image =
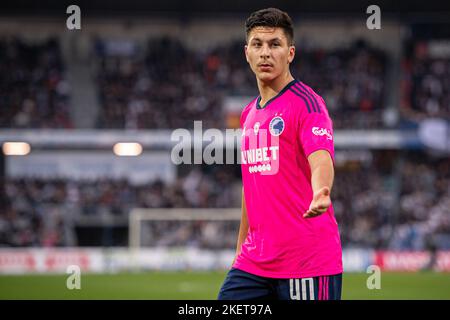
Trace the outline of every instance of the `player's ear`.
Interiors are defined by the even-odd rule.
[[[295,53],[296,49],[294,45],[292,44],[289,49],[289,55],[290,63],[292,62],[295,56]]]
[[[246,55],[246,60],[249,64],[248,53],[248,45],[245,45],[244,47],[245,57]]]
[[[292,63],[293,60],[295,56],[295,46],[293,45],[292,44],[289,48],[288,62],[289,64]]]

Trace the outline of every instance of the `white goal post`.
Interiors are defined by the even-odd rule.
[[[218,208],[185,208],[175,209],[157,208],[153,209],[143,208],[133,208],[129,215],[129,249],[139,249],[141,245],[141,227],[142,221],[223,221],[233,221],[240,220],[241,216],[241,208],[232,208],[228,209]]]

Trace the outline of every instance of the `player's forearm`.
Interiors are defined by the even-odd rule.
[[[334,175],[334,171],[333,164],[331,160],[324,159],[317,164],[312,168],[311,177],[311,182],[313,193],[315,193],[324,187],[329,187],[330,193],[333,185]]]

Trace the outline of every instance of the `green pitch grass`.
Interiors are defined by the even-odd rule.
[[[196,299],[215,299],[225,276],[225,272],[152,272],[147,273],[93,274],[81,274],[81,290],[68,290],[66,286],[67,275],[34,275],[12,276],[0,276],[0,299],[157,299],[161,300]],[[450,274],[444,273],[424,272],[420,273],[382,273],[380,290],[367,290],[366,282],[369,275],[362,273],[352,273],[344,274],[343,283],[343,299],[450,299]]]

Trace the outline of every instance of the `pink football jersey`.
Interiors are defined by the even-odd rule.
[[[338,274],[343,272],[342,263],[342,251],[338,227],[332,206],[320,216],[306,219],[302,216],[309,208],[313,195],[311,183],[311,172],[307,157],[317,150],[328,150],[334,162],[334,150],[332,122],[327,111],[324,100],[309,87],[297,80],[293,80],[276,96],[266,103],[264,107],[259,106],[260,96],[244,108],[241,117],[242,138],[241,147],[241,164],[244,193],[249,225],[247,237],[233,267],[260,276],[275,278],[299,278]]]

